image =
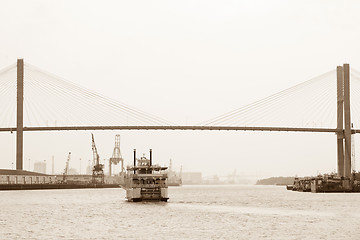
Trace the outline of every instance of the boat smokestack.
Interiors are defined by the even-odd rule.
[[[136,149],[134,149],[134,169],[136,165]],[[135,173],[135,168],[134,170],[134,175]]]
[[[150,149],[150,166],[152,166],[152,149]]]

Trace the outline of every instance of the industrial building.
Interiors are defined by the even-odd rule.
[[[54,176],[33,172],[22,170],[16,170],[0,169],[0,184],[38,184],[55,183],[56,181],[56,177]]]
[[[41,184],[60,183],[63,179],[63,175],[48,175],[40,173],[27,171],[23,170],[16,170],[0,169],[0,184]],[[67,175],[65,179],[69,182],[78,183],[90,183],[92,180],[92,175]],[[104,181],[107,184],[116,184],[120,182],[120,176],[114,176],[110,177],[106,175]]]

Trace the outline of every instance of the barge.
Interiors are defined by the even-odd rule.
[[[168,177],[165,171],[168,167],[162,167],[158,165],[152,165],[152,151],[150,148],[150,159],[147,159],[144,155],[140,159],[136,158],[136,151],[134,148],[134,165],[127,167],[127,171],[124,177],[124,183],[122,186],[126,191],[126,196],[127,200],[132,202],[147,201],[162,201],[167,202],[169,198],[168,197],[168,184],[167,179]]]

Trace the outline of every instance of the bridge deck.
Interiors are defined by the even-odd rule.
[[[223,126],[66,126],[64,127],[24,127],[23,131],[65,131],[88,130],[207,130],[230,131],[266,131],[289,132],[321,132],[336,133],[338,129],[334,128],[305,128],[283,127],[245,127]],[[17,131],[15,127],[11,128],[0,128],[0,132],[6,131],[10,132]],[[351,133],[360,133],[360,129],[353,129]]]

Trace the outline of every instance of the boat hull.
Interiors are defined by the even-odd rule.
[[[168,198],[168,188],[128,188],[130,189],[126,189],[126,198],[127,200],[132,202],[149,201],[162,201],[167,202]]]

